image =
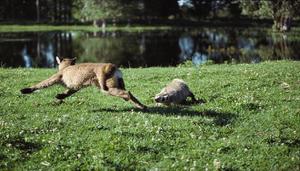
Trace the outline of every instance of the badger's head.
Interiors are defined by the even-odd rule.
[[[167,94],[157,94],[154,99],[156,101],[154,102],[161,103],[169,103],[169,95]]]
[[[61,70],[69,66],[74,65],[75,65],[76,59],[77,58],[68,59],[70,58],[65,58],[61,60],[59,57],[56,57],[56,60],[58,65],[58,69]]]

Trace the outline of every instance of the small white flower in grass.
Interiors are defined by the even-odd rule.
[[[213,164],[216,170],[219,170],[221,168],[221,164],[220,160],[216,159],[214,159]]]
[[[46,161],[41,162],[41,164],[45,166],[50,166],[50,163]]]
[[[163,129],[160,127],[159,126],[156,132],[156,134],[159,134]]]

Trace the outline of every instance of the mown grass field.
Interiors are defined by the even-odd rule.
[[[300,62],[282,61],[280,62],[266,62],[258,64],[220,65],[205,65],[199,68],[185,66],[164,68],[154,68],[122,69],[127,88],[143,102],[149,106],[149,110],[145,112],[136,109],[129,103],[115,97],[105,96],[94,87],[86,88],[67,99],[65,103],[59,104],[55,102],[54,97],[57,93],[62,92],[64,88],[55,86],[30,95],[21,95],[19,90],[46,78],[53,73],[55,69],[0,69],[0,170],[53,170],[98,169],[151,170],[156,169],[162,170],[300,170]],[[188,83],[191,89],[197,97],[206,101],[204,104],[198,104],[190,106],[156,107],[152,98],[167,83],[174,78],[182,78]]]
[[[0,33],[13,32],[33,32],[54,31],[82,31],[95,32],[102,31],[102,27],[95,27],[91,25],[6,25],[0,24]],[[137,32],[142,31],[161,30],[169,30],[173,28],[169,26],[131,26],[133,27],[125,26],[109,26],[107,27],[106,27],[105,31],[116,31]]]

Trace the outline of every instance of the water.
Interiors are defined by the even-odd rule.
[[[179,29],[164,31],[151,31],[130,33],[128,32],[99,32],[95,33],[89,32],[33,32],[11,33],[0,33],[0,65],[6,67],[45,67],[50,68],[56,66],[55,61],[55,56],[66,57],[77,57],[77,62],[111,62],[123,67],[140,67],[163,66],[175,66],[187,60],[191,61],[196,65],[200,65],[208,61],[215,63],[257,63],[267,60],[278,60],[283,59],[300,60],[300,55],[297,50],[300,49],[300,39],[296,39],[283,34],[267,33],[267,30],[254,28],[200,28],[198,29]]]

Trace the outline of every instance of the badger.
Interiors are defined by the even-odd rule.
[[[160,93],[156,94],[154,99],[157,104],[163,104],[167,105],[174,104],[182,104],[185,102],[186,102],[187,97],[191,97],[192,103],[197,102],[194,95],[189,89],[189,88],[185,82],[183,80],[179,79],[175,79],[167,85],[162,89]]]

